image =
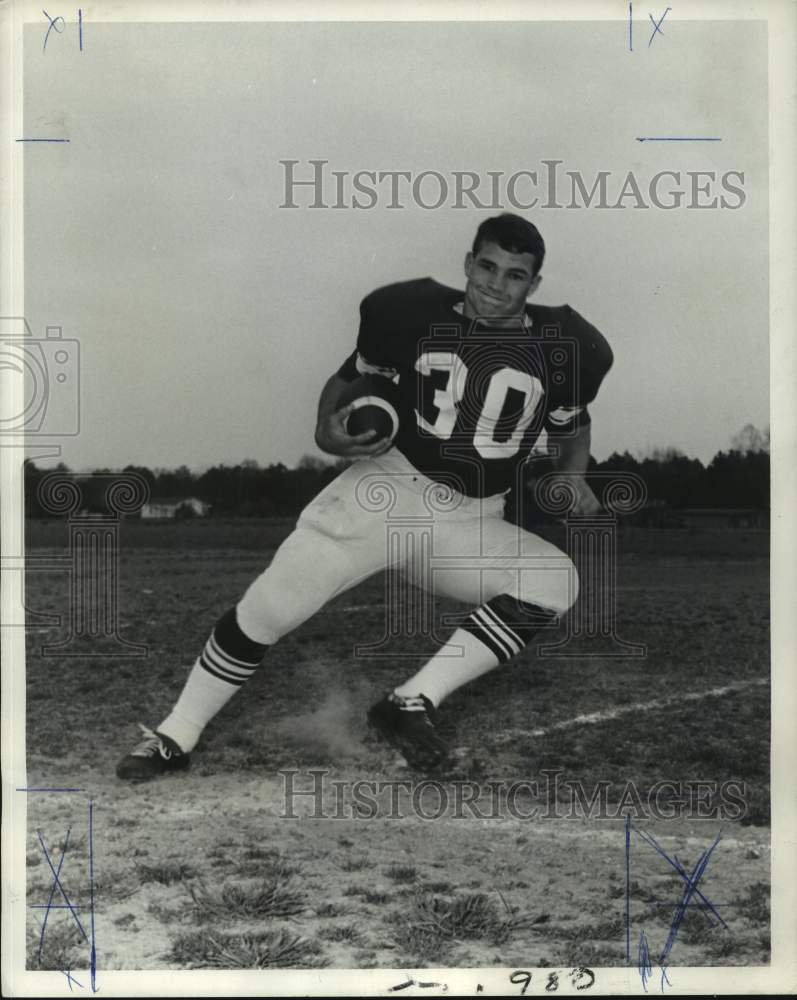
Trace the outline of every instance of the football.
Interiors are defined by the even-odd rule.
[[[353,403],[355,408],[346,419],[346,430],[349,435],[356,436],[372,430],[376,431],[376,439],[387,437],[393,440],[399,429],[398,400],[399,396],[397,386],[390,379],[377,375],[364,375],[352,382],[343,393],[339,401],[340,408]]]

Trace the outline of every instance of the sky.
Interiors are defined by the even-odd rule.
[[[543,170],[543,160],[562,160],[561,171],[581,171],[589,188],[598,171],[609,171],[610,202],[616,201],[626,173],[633,170],[647,201],[647,183],[660,170],[681,171],[687,196],[680,208],[591,208],[538,207],[522,213],[539,227],[548,245],[538,303],[569,303],[605,333],[616,361],[592,407],[594,457],[672,446],[707,463],[746,424],[769,424],[766,26],[761,22],[667,22],[651,44],[642,21],[631,53],[624,22],[434,23],[84,24],[82,53],[73,23],[44,40],[44,23],[25,28],[25,137],[68,137],[69,143],[27,143],[25,150],[25,315],[36,338],[55,325],[80,346],[80,433],[62,442],[62,457],[73,469],[233,465],[245,459],[293,464],[304,454],[318,454],[313,442],[317,396],[324,382],[355,346],[359,300],[380,284],[429,275],[461,288],[463,259],[478,224],[495,209],[421,207],[403,195],[404,208],[389,208],[387,196],[371,209],[350,208],[351,175],[361,170],[475,172],[489,191],[488,171]],[[310,158],[328,160],[326,170],[347,172],[346,207],[312,209],[306,187],[293,196],[298,208],[285,208],[285,160],[298,160],[297,175],[311,176]],[[688,171],[744,172],[744,204],[737,209],[690,208]],[[637,137],[719,137],[719,142],[638,142]],[[336,195],[328,172],[327,202]]]

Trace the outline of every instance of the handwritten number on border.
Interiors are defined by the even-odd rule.
[[[569,977],[571,986],[578,991],[588,990],[593,986],[596,980],[594,972],[586,967],[574,967],[569,970]],[[532,981],[532,972],[525,970],[516,970],[510,975],[509,980],[513,985],[521,986],[519,996],[525,996]],[[553,971],[548,973],[544,992],[553,993],[559,989],[559,972]]]
[[[520,994],[521,996],[525,995],[532,979],[532,973],[524,970],[516,970],[510,977],[510,982],[513,984],[523,984]]]

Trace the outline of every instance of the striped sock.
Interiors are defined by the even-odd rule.
[[[528,644],[541,628],[555,624],[558,619],[556,613],[531,605],[522,603],[507,595],[500,595],[471,613],[443,647],[409,680],[394,689],[394,693],[406,697],[425,695],[435,707],[458,688],[492,670],[518,653]]]
[[[267,647],[248,638],[239,628],[234,608],[226,612],[217,623],[200,656],[195,662],[178,700],[170,714],[158,728],[159,732],[174,739],[185,752],[190,752],[197,743],[203,729],[252,675],[260,663]]]
[[[558,618],[556,613],[538,606],[524,603],[508,595],[500,595],[475,610],[468,616],[462,627],[475,636],[496,656],[499,662],[505,662],[519,653],[534,637],[540,629],[557,624]]]

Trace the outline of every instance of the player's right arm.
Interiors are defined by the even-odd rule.
[[[388,450],[392,444],[391,438],[375,439],[375,430],[351,437],[346,431],[345,421],[355,407],[354,403],[340,407],[341,395],[350,383],[363,374],[377,374],[390,378],[396,375],[397,371],[390,347],[388,329],[394,297],[392,286],[370,294],[360,303],[360,325],[356,349],[327,381],[321,393],[315,438],[317,446],[326,452],[343,457],[360,457],[378,455]]]
[[[392,446],[392,440],[388,438],[375,439],[376,431],[368,431],[356,436],[349,435],[346,430],[346,419],[355,407],[354,403],[341,407],[338,400],[351,382],[335,372],[327,381],[320,395],[315,440],[318,447],[325,452],[342,457],[352,458],[377,455],[386,451]]]

